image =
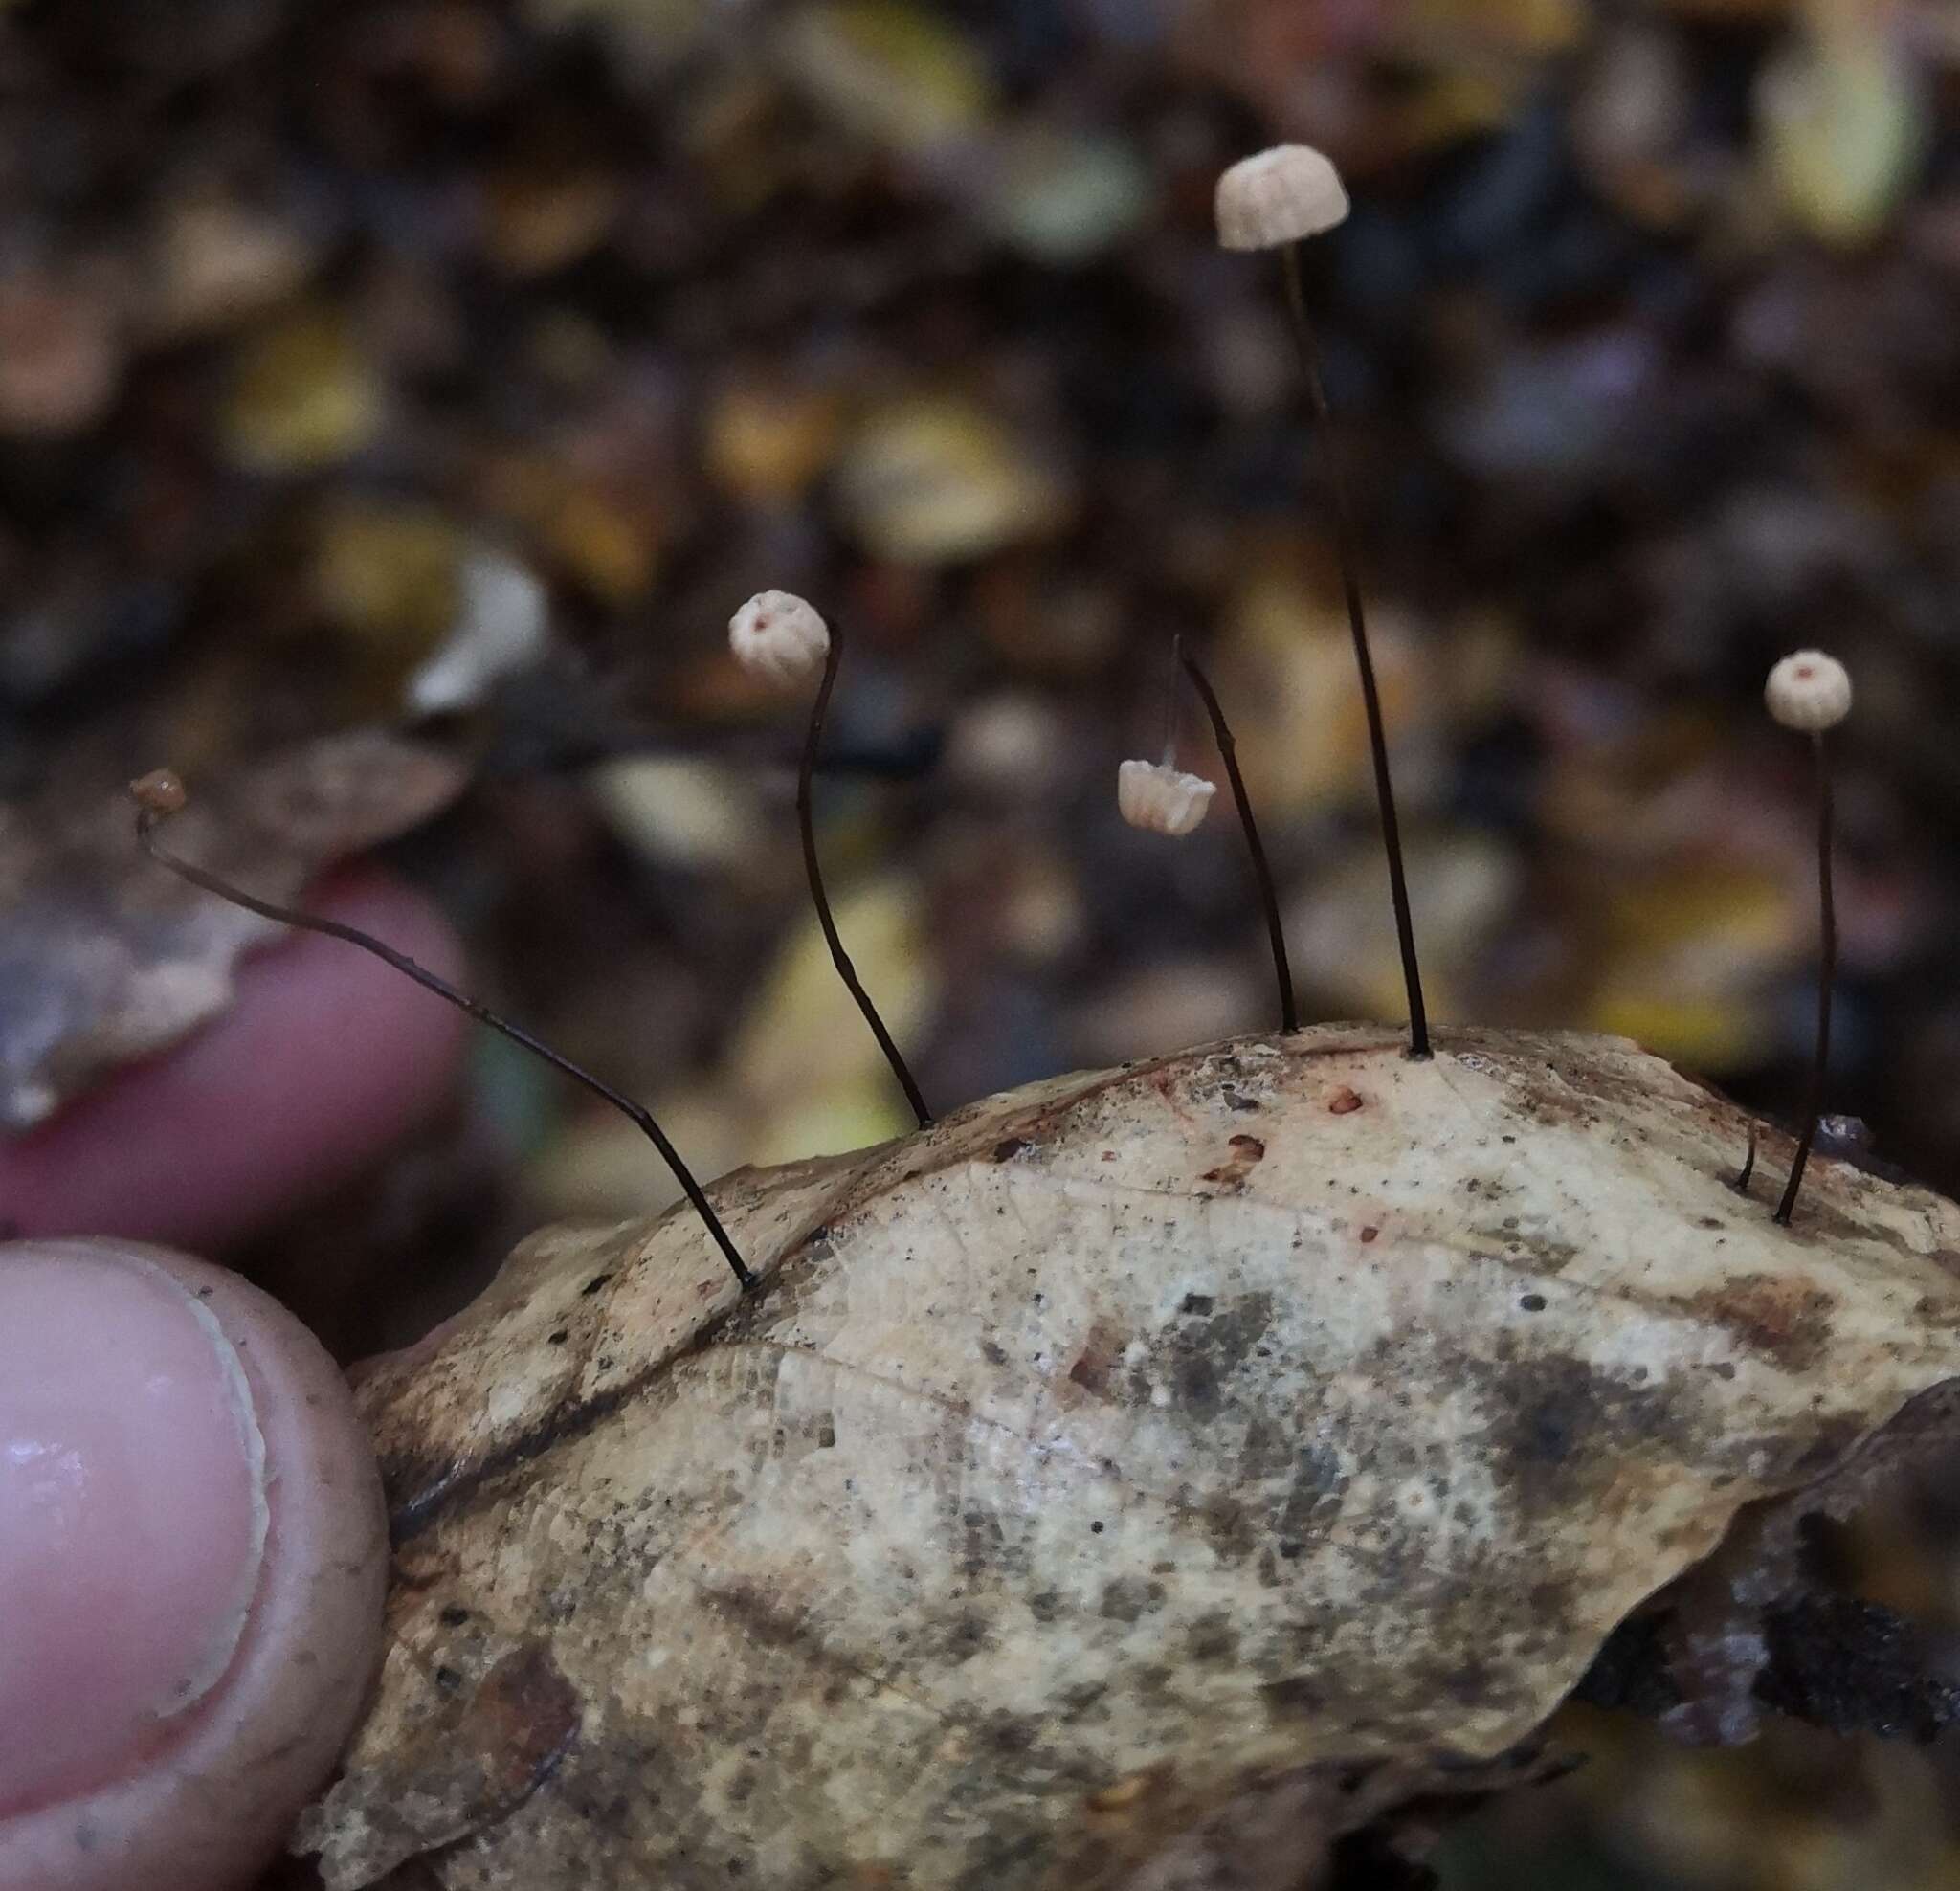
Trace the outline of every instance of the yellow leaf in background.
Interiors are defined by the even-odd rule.
[[[549,548],[601,601],[620,606],[643,595],[653,583],[658,552],[657,525],[649,511],[624,506],[591,484],[567,486],[546,521],[545,537]]]
[[[1335,801],[1371,796],[1366,718],[1347,618],[1338,597],[1316,592],[1290,571],[1271,568],[1250,577],[1234,599],[1229,641],[1215,679],[1233,725],[1249,788],[1258,808],[1301,812]],[[1370,612],[1370,635],[1390,742],[1394,745],[1415,732],[1417,712],[1441,695],[1426,685],[1429,658],[1395,611],[1377,609]],[[1407,804],[1421,801],[1417,759],[1397,753],[1397,784]]]
[[[1677,1065],[1716,1074],[1744,1067],[1767,1053],[1774,1042],[1774,1028],[1761,1006],[1740,1000],[1680,994],[1659,980],[1648,989],[1614,989],[1598,995],[1586,1012],[1587,1028],[1630,1038]]]
[[[763,817],[752,770],[691,756],[632,756],[598,765],[588,777],[589,787],[610,828],[641,858],[702,872],[734,869],[754,858],[771,836]]]
[[[828,465],[837,446],[842,419],[840,401],[829,392],[741,383],[724,389],[715,401],[706,422],[705,456],[710,472],[721,485],[745,500],[781,503],[797,498]]]
[[[1880,19],[1848,18],[1806,44],[1793,47],[1763,69],[1756,94],[1762,157],[1778,196],[1790,215],[1806,231],[1829,243],[1849,247],[1868,242],[1882,230],[1909,186],[1927,144],[1928,126],[1918,77],[1900,49],[1889,43]]]
[[[1776,1038],[1771,997],[1773,982],[1806,947],[1810,936],[1804,906],[1794,888],[1768,875],[1726,865],[1702,865],[1640,876],[1616,888],[1607,904],[1608,938],[1601,954],[1599,974],[1586,1014],[1589,1028],[1633,1036],[1673,1061],[1714,1074],[1734,1070],[1769,1053]]]
[[[463,540],[453,523],[430,507],[383,505],[356,501],[334,506],[320,522],[310,578],[320,607],[352,639],[396,652],[406,664],[421,659],[450,627],[458,608],[457,573]]]
[[[487,192],[489,254],[507,274],[520,277],[541,275],[568,266],[593,250],[606,237],[620,209],[623,192],[618,178],[593,168],[564,167],[509,171],[492,180]]]
[[[874,412],[853,440],[839,468],[839,497],[849,525],[873,554],[901,563],[928,565],[977,558],[1013,543],[1057,530],[1068,522],[1071,499],[1057,474],[993,414],[964,396],[911,396]]]
[[[948,23],[923,10],[886,0],[840,0],[839,4],[807,7],[790,18],[780,37],[782,59],[791,77],[845,128],[874,144],[911,153],[923,152],[981,129],[993,107],[992,89],[984,56]]]
[[[338,310],[307,308],[254,337],[238,358],[234,387],[220,417],[221,435],[232,460],[255,471],[275,474],[313,471],[344,461],[370,445],[386,424],[387,391],[374,364],[364,354],[348,322]]]
[[[559,1219],[603,1220],[659,1213],[683,1196],[679,1182],[638,1127],[610,1108],[580,1104],[552,1133],[524,1167],[525,1205]],[[752,1111],[710,1081],[696,1089],[648,1098],[657,1120],[697,1175],[711,1178],[754,1158]]]
[[[877,1073],[793,1101],[789,1107],[766,1112],[756,1132],[749,1159],[760,1165],[851,1152],[903,1135],[916,1127],[910,1111],[880,1059]]]
[[[1634,877],[1616,884],[1609,901],[1609,924],[1617,944],[1630,951],[1668,953],[1682,975],[1700,980],[1755,974],[1777,969],[1805,941],[1804,914],[1795,901],[1791,887],[1778,878],[1731,863],[1689,865]]]
[[[1487,72],[1452,72],[1429,75],[1414,88],[1396,119],[1402,145],[1416,152],[1437,149],[1502,128],[1518,108],[1518,95],[1525,85],[1526,72],[1521,70],[1506,81]]]
[[[1437,48],[1496,48],[1515,55],[1545,56],[1569,51],[1584,39],[1592,23],[1590,10],[1582,0],[1416,0],[1407,11],[1402,40],[1414,54],[1435,56]]]
[[[902,1101],[874,1038],[831,962],[814,911],[808,908],[754,1001],[731,1049],[730,1065],[738,1082],[776,1120],[811,1104],[814,1111],[794,1146],[802,1153],[856,1146],[864,1137],[858,1128],[844,1136],[840,1123],[860,1118],[861,1085],[873,1080],[889,1086],[900,1114],[875,1130],[880,1136],[906,1126]],[[865,883],[842,897],[831,890],[836,924],[858,972],[901,1049],[910,1047],[935,1001],[935,981],[924,944],[924,902],[916,881],[892,876]],[[822,1111],[835,1107],[839,1125],[825,1131]]]

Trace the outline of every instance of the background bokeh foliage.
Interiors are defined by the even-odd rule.
[[[1810,641],[1841,655],[1860,689],[1841,776],[1843,973],[1834,1106],[1868,1119],[1881,1159],[1960,1188],[1954,672],[1960,657],[1960,27],[1943,0],[666,0],[19,1],[0,5],[0,795],[92,794],[166,756],[194,778],[331,729],[434,716],[478,777],[456,810],[393,851],[470,937],[481,987],[657,1107],[702,1169],[854,1145],[903,1127],[903,1107],[826,967],[802,894],[789,799],[796,721],[730,666],[722,633],[734,605],[767,585],[805,591],[852,633],[821,817],[843,928],[939,1101],[1264,1023],[1273,1008],[1238,843],[1222,820],[1170,848],[1115,821],[1114,764],[1161,745],[1173,632],[1201,649],[1228,702],[1283,884],[1307,1013],[1399,1015],[1401,995],[1318,464],[1300,415],[1270,269],[1213,245],[1209,189],[1220,165],[1277,135],[1310,138],[1343,164],[1357,208],[1309,264],[1356,491],[1435,1014],[1629,1032],[1772,1114],[1793,1109],[1810,1035],[1814,923],[1804,753],[1759,710],[1768,663]],[[1912,1886],[1956,1881],[1954,1771],[1889,1755],[1866,1770],[1794,1731],[1704,1766],[1595,1719],[1592,1772],[1484,1822],[1454,1856],[1460,1883]],[[485,1041],[458,1121],[257,1256],[300,1300],[323,1244],[373,1257],[359,1304],[307,1307],[347,1347],[397,1334],[447,1301],[531,1218],[657,1207],[669,1187],[635,1134]],[[1868,1546],[1876,1585],[1949,1628],[1960,1614],[1960,1504],[1932,1490]],[[1176,715],[1185,766],[1215,766],[1189,702]]]

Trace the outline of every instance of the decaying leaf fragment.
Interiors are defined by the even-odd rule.
[[[132,842],[128,799],[119,780],[78,812],[65,793],[34,808],[0,806],[0,910],[8,915],[0,945],[0,1131],[29,1128],[110,1068],[164,1048],[228,1006],[237,954],[280,935],[280,927],[182,885],[143,856]],[[172,832],[186,852],[275,900],[291,900],[323,865],[405,832],[450,802],[467,779],[464,766],[438,749],[373,728],[311,740],[207,785]]]
[[[1832,1161],[1819,1165],[1793,1229],[1728,1186],[1746,1133],[1741,1113],[1621,1039],[1449,1032],[1423,1063],[1380,1027],[1321,1027],[1027,1087],[860,1155],[729,1176],[712,1192],[764,1283],[746,1301],[691,1217],[527,1242],[482,1302],[414,1349],[375,1364],[360,1390],[383,1455],[398,1546],[385,1676],[344,1775],[301,1833],[334,1891],[378,1883],[402,1865],[444,1887],[989,1887],[1176,1886],[1209,1880],[1178,1864],[1204,1833],[1293,1804],[1319,1809],[1271,1882],[1303,1883],[1346,1796],[1364,1809],[1503,1772],[1636,1604],[1716,1547],[1742,1505],[1822,1479],[1916,1394],[1960,1374],[1960,1208]]]

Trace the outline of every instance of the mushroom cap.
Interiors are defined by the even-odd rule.
[[[1153,764],[1137,758],[1121,762],[1118,776],[1118,807],[1123,819],[1132,827],[1179,838],[1192,832],[1204,821],[1216,787],[1204,778],[1175,769],[1168,764]]]
[[[1348,194],[1333,162],[1318,150],[1301,144],[1279,145],[1237,162],[1222,173],[1215,189],[1215,216],[1219,242],[1225,249],[1246,251],[1272,248],[1325,232],[1345,220],[1350,209]]]
[[[801,685],[821,669],[829,652],[830,636],[825,621],[807,600],[789,592],[773,590],[755,594],[742,606],[729,622],[729,648],[744,670],[785,689]]]
[[[1765,688],[1765,702],[1771,716],[1783,726],[1805,733],[1822,732],[1843,721],[1852,707],[1853,690],[1849,674],[1841,662],[1821,651],[1808,650],[1788,655],[1771,668]]]

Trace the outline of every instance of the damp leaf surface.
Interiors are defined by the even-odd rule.
[[[412,1880],[474,1891],[850,1885],[1084,1891],[1202,1882],[1204,1833],[1256,1834],[1276,1885],[1297,1883],[1318,1843],[1392,1800],[1502,1778],[1628,1612],[1719,1546],[1741,1509],[1828,1478],[1917,1395],[1960,1374],[1960,1209],[1838,1162],[1817,1162],[1792,1229],[1769,1214],[1789,1144],[1767,1138],[1752,1200],[1731,1188],[1748,1119],[1624,1039],[1449,1031],[1423,1063],[1380,1027],[1325,1026],[1045,1082],[971,1105],[920,1134],[855,1155],[728,1176],[711,1192],[763,1283],[743,1301],[693,1218],[532,1238],[480,1302],[413,1349],[369,1367],[359,1390],[383,1456],[397,1545],[386,1668],[366,1729],[301,1835],[333,1891]]]

